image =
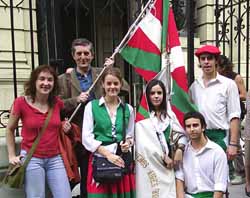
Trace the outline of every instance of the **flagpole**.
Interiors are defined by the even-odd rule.
[[[168,71],[166,72],[167,78],[167,83],[168,81],[167,87],[168,91],[167,92],[167,103],[168,101],[171,105],[171,100],[172,92],[171,87],[172,89],[171,80],[171,69],[170,54],[169,50],[166,50],[164,56],[164,57],[166,60],[166,68],[164,68]],[[182,136],[177,135],[176,139],[174,136],[175,134],[173,133],[179,133],[178,131],[174,131],[172,125],[173,127],[173,120],[174,120],[171,114],[168,114],[170,126],[170,153],[173,160],[174,158],[175,152],[177,148],[177,144],[176,146],[177,140]]]
[[[164,68],[168,71],[166,72],[167,78],[167,90],[168,88],[167,95],[167,102],[171,103],[171,96],[172,92],[171,87],[171,71],[170,66],[171,68],[170,58],[170,54],[169,50],[166,50],[165,48],[164,57],[166,61],[166,68]],[[170,148],[171,158],[174,159],[174,154],[176,147],[175,149],[174,132],[172,127],[173,125],[173,121],[172,116],[171,116],[168,114],[170,122]]]
[[[100,73],[90,87],[86,92],[89,94],[97,83],[98,81],[101,77],[107,67],[105,64],[104,66]],[[73,118],[83,103],[82,102],[78,104],[78,105],[68,120],[70,122],[71,122]]]
[[[115,56],[127,42],[131,36],[131,32],[134,31],[136,26],[140,20],[144,13],[149,7],[151,5],[156,1],[154,0],[149,0],[144,8],[133,23],[130,27],[128,31],[120,43],[115,49],[113,53],[110,57],[112,59],[114,59]],[[95,86],[102,75],[107,67],[108,66],[104,64],[104,66],[100,73],[90,87],[87,91],[87,93],[90,93],[94,87]],[[71,122],[73,118],[83,103],[79,103],[78,105],[68,120],[70,122]]]
[[[131,36],[132,35],[130,35],[133,30],[133,33],[138,23],[145,12],[149,7],[151,5],[156,1],[154,0],[149,0],[141,12],[133,23],[130,27],[128,31],[120,43],[115,49],[114,53],[116,54],[120,52],[120,51],[127,42]]]

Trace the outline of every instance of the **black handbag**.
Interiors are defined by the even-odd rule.
[[[125,166],[126,167],[122,168],[123,174],[127,174],[132,172],[133,167],[132,166],[133,159],[132,155],[133,154],[129,151],[125,153],[121,153],[120,155],[123,160],[125,164]]]
[[[110,162],[107,158],[103,157],[95,156],[94,154],[93,161],[93,176],[96,182],[103,183],[113,183],[118,181],[122,179],[123,173],[122,168]]]
[[[118,143],[118,148],[116,154],[121,156],[125,163],[125,168],[122,168],[116,165],[109,161],[108,160],[107,158],[94,155],[92,164],[93,170],[93,176],[96,182],[105,183],[113,183],[118,181],[122,179],[123,175],[128,173],[132,170],[131,167],[132,161],[133,161],[131,152],[124,153],[122,152],[119,144]],[[125,105],[121,103],[123,110],[123,141],[127,140],[126,139],[126,134],[125,115]]]

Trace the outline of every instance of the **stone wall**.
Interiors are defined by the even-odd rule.
[[[11,27],[11,23],[9,1],[0,2],[0,68],[0,110],[9,110],[14,99],[13,67],[12,44]],[[30,31],[29,6],[29,0],[24,0],[17,8],[16,6],[21,1],[13,0],[13,5],[16,7],[13,9],[14,15],[14,22],[15,50],[16,64],[17,88],[17,92],[18,96],[22,94],[23,90],[23,83],[26,81],[30,74],[32,66],[31,65],[31,50]],[[5,130],[0,128],[0,176],[2,175],[8,165],[8,159],[5,135]],[[33,25],[33,31],[34,29],[33,38],[34,36],[35,65],[38,65],[37,35],[36,14],[35,6],[37,1],[32,0],[33,8],[32,7]],[[19,149],[19,144],[22,138],[18,137],[16,139],[16,145],[18,151]],[[8,4],[7,7],[4,2]]]
[[[4,3],[0,1],[0,61],[0,90],[2,90],[0,94],[0,109],[2,110],[9,109],[12,103],[14,98],[13,75],[13,66],[12,45],[11,26],[10,9],[8,4],[7,8]],[[29,76],[31,69],[31,49],[30,32],[29,7],[29,0],[25,0],[17,7],[13,7],[14,17],[14,32],[16,64],[16,72],[18,85],[17,86],[17,91],[19,96],[23,90],[23,82],[26,81]],[[36,11],[35,8],[36,2],[37,1],[33,0],[32,17],[33,15],[33,30],[35,58],[35,65],[38,65],[37,37]],[[16,6],[21,1],[14,0],[12,5]],[[4,2],[9,4],[9,0]]]

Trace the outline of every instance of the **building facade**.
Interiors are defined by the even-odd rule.
[[[23,85],[29,76],[30,72],[39,64],[50,64],[56,67],[59,74],[64,72],[66,68],[74,66],[71,56],[70,46],[73,39],[79,37],[84,37],[90,40],[94,43],[95,51],[95,56],[94,67],[102,66],[105,58],[110,56],[142,9],[148,0],[35,0],[0,0],[0,102],[0,136],[4,136],[4,131],[8,118],[8,112],[15,97],[21,95],[23,91]],[[219,46],[222,52],[229,57],[235,65],[235,70],[243,76],[248,89],[249,69],[249,23],[250,19],[249,14],[249,1],[245,0],[176,0],[171,2],[174,9],[176,22],[180,32],[180,37],[182,46],[185,53],[185,60],[190,84],[200,72],[194,53],[195,49],[204,44],[213,44]],[[117,54],[116,61],[116,65],[120,67],[126,80],[130,83],[132,91],[127,100],[135,106],[139,100],[140,92],[136,92],[142,85],[142,80],[134,73],[132,68]],[[4,141],[0,142],[0,146],[4,145]]]
[[[105,58],[111,55],[114,49],[119,43],[128,29],[130,25],[139,13],[147,1],[137,0],[131,1],[117,0],[119,1],[101,0],[17,0],[12,1],[2,0],[0,3],[0,16],[2,20],[0,22],[0,87],[2,91],[0,94],[0,115],[4,114],[1,118],[0,123],[2,128],[6,112],[10,107],[14,98],[21,94],[23,90],[23,84],[27,79],[32,69],[40,64],[53,64],[57,69],[59,74],[64,72],[66,68],[75,66],[71,58],[70,45],[73,39],[79,37],[85,37],[94,42],[95,52],[95,57],[94,66],[102,66]],[[199,75],[199,70],[197,66],[197,61],[193,55],[194,49],[203,44],[215,44],[220,47],[223,53],[229,57],[235,65],[235,71],[239,72],[244,78],[248,89],[249,44],[249,1],[243,0],[238,1],[232,0],[203,0],[189,1],[188,5],[186,0],[175,0],[173,4],[177,25],[180,30],[180,35],[181,41],[185,54],[185,58],[190,82],[193,82],[194,76]],[[134,74],[132,68],[118,56],[116,58],[116,64],[121,68],[126,79],[131,85],[132,89],[137,86],[138,82],[141,83],[140,79]],[[131,98],[135,98],[132,91],[129,101],[135,103]]]

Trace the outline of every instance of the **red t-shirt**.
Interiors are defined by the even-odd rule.
[[[30,105],[28,103],[25,98],[26,97],[21,96],[21,97],[16,98],[13,105],[13,109],[14,115],[19,116],[22,122],[22,126],[21,135],[22,137],[21,148],[28,152],[36,138],[42,127],[47,116],[48,112],[44,113],[41,112]],[[52,157],[60,153],[59,148],[58,140],[58,136],[60,131],[61,122],[60,117],[60,111],[63,107],[63,101],[56,96],[56,101],[54,106],[52,115],[47,128],[43,134],[35,151],[33,155],[35,157],[41,158],[45,158]]]

